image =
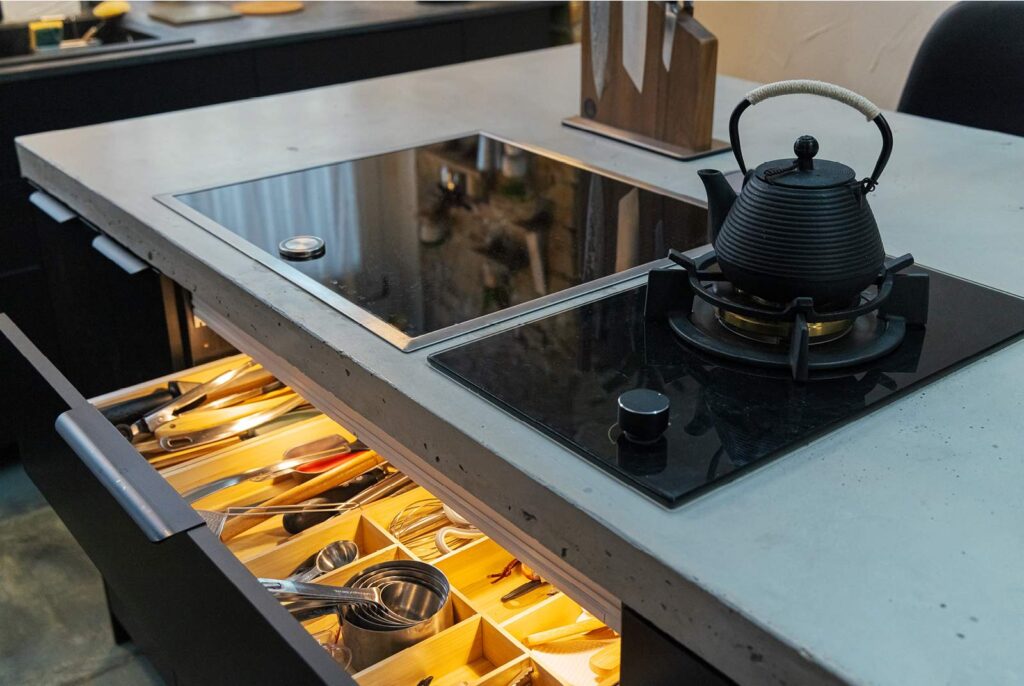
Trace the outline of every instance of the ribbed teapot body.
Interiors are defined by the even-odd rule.
[[[853,182],[822,188],[796,188],[773,184],[751,174],[730,210],[714,242],[719,264],[724,274],[738,288],[771,302],[786,303],[799,296],[813,297],[817,307],[847,306],[871,283],[883,266],[885,255],[879,231],[860,183]]]

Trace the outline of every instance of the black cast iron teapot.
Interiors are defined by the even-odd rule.
[[[874,188],[892,150],[892,133],[880,110],[866,98],[841,87],[819,81],[793,80],[767,84],[748,93],[731,114],[729,137],[744,180],[738,197],[720,171],[706,169],[698,172],[707,190],[709,210],[709,232],[723,275],[740,290],[782,305],[797,297],[811,297],[819,308],[849,306],[882,270],[885,255],[878,228],[865,196]],[[795,159],[773,160],[747,172],[742,155],[738,126],[741,114],[750,106],[775,96],[802,93],[831,98],[857,109],[878,126],[883,138],[882,151],[869,178],[858,180],[853,169],[838,162],[815,159],[819,143],[811,136],[801,136],[794,145]]]

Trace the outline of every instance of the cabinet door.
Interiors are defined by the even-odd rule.
[[[40,266],[39,243],[35,239],[34,215],[35,211],[29,203],[28,198],[31,189],[26,182],[19,179],[0,183],[0,278],[13,273]]]
[[[62,363],[73,383],[88,397],[166,373],[172,366],[170,337],[179,333],[168,331],[159,274],[149,269],[135,274],[128,273],[92,247],[92,242],[98,234],[76,218],[59,224],[42,212],[36,212],[36,232],[41,251],[54,320],[53,324]]]
[[[67,445],[29,451],[23,457],[27,472],[103,576],[119,621],[169,684],[350,684],[354,683],[313,639],[218,540],[179,495],[37,349],[6,315],[0,315],[0,353],[12,367],[19,367],[26,385],[7,389],[31,404],[33,411],[52,420]],[[52,427],[38,438],[54,435]]]

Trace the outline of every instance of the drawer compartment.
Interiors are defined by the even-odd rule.
[[[475,616],[384,661],[357,674],[356,679],[360,686],[391,686],[395,684],[416,684],[429,676],[433,677],[430,685],[453,686],[462,683],[484,683],[490,674],[524,655],[521,647],[486,618]]]
[[[230,508],[262,506],[352,464],[398,474],[384,457],[359,445],[357,436],[324,415],[297,407],[266,432],[256,429],[191,448],[159,450],[146,435],[130,443],[99,412],[128,401],[142,399],[176,381],[186,388],[217,378],[249,358],[235,356],[86,401],[49,365],[5,318],[0,318],[0,329],[34,367],[59,430],[74,451],[25,466],[103,574],[113,611],[170,683],[246,682],[251,683],[414,684],[430,675],[434,684],[507,684],[521,672],[530,671],[534,683],[548,685],[598,684],[602,676],[585,669],[591,654],[615,639],[610,629],[540,647],[527,646],[527,636],[575,622],[582,608],[550,584],[514,599],[501,599],[529,581],[514,556],[490,537],[466,534],[467,524],[431,492],[410,480],[403,489],[369,504],[345,505],[329,518],[294,534],[286,528],[283,514],[258,511],[257,522],[229,535],[227,529],[254,513],[245,509],[229,518],[222,534],[199,517]],[[452,587],[453,626],[352,674],[338,642],[344,630],[334,613],[299,621],[259,584],[258,578],[285,578],[330,542],[351,540],[358,552],[354,560],[316,578],[315,583],[340,586],[371,565],[394,560],[419,560],[442,570]],[[288,451],[328,439],[348,442],[355,451],[319,475],[286,474],[262,481],[240,480],[187,502],[182,496],[213,481],[277,464]],[[450,525],[461,529],[444,538],[438,547],[437,532]]]
[[[605,678],[617,671],[622,640],[606,627],[570,635],[564,638],[538,644],[533,640],[555,629],[577,625],[585,617],[583,608],[562,593],[545,600],[518,617],[504,625],[509,634],[517,640],[527,646],[532,659],[537,664],[544,667],[552,679],[565,683],[593,683],[593,679]],[[591,668],[591,659],[604,650],[600,663],[608,669]]]

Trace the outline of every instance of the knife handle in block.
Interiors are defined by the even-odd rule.
[[[588,618],[568,625],[534,633],[525,637],[524,644],[528,647],[533,647],[559,640],[584,634],[599,629],[604,628],[605,624],[600,620],[596,618]]]
[[[384,461],[376,452],[370,451],[345,461],[339,466],[298,485],[271,498],[260,505],[262,507],[285,505],[293,505],[315,497],[324,491],[339,485],[363,473]],[[265,516],[254,516],[236,517],[227,521],[221,534],[221,540],[227,541],[273,516],[269,514]]]

